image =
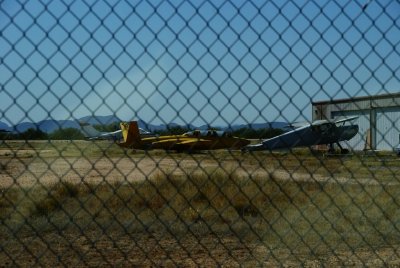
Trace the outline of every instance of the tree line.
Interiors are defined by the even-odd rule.
[[[21,133],[4,132],[0,133],[0,139],[3,140],[80,140],[84,139],[84,135],[80,131],[79,129],[72,128],[58,129],[51,133],[46,133],[39,129],[31,128]]]

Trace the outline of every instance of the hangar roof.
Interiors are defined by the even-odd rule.
[[[344,99],[339,99],[333,100],[333,99],[325,101],[313,101],[312,103],[313,107],[315,105],[340,104],[338,103],[349,103],[359,101],[371,101],[383,99],[393,99],[398,98],[400,99],[400,93],[388,93],[390,94],[385,94],[369,96],[355,97],[348,98]],[[400,100],[399,99],[399,102],[400,104]]]

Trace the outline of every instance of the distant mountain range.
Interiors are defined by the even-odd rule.
[[[79,129],[80,127],[79,122],[86,122],[93,125],[108,125],[113,123],[117,123],[123,121],[115,116],[111,115],[109,116],[86,116],[79,119],[75,121],[73,120],[44,120],[36,123],[28,122],[23,122],[18,124],[14,126],[10,126],[5,123],[0,121],[0,129],[15,132],[24,132],[29,129],[39,129],[44,132],[51,133],[61,128],[74,128]],[[212,126],[224,130],[236,130],[242,128],[248,128],[250,127],[254,129],[271,128],[283,129],[289,124],[284,122],[268,122],[266,123],[243,124],[237,125],[233,125],[229,127],[219,126]],[[186,125],[181,125],[174,123],[157,125],[149,124],[142,120],[138,120],[139,127],[143,128],[150,131],[164,130],[168,128],[176,127],[181,126],[190,129],[207,129],[210,127],[207,125],[199,126],[195,126],[190,124]]]

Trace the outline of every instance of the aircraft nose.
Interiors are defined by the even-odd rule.
[[[345,139],[348,140],[352,138],[357,134],[359,130],[359,126],[357,125],[353,125],[351,126],[350,126],[344,134],[345,134]]]

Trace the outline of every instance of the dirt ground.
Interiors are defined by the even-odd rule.
[[[0,267],[27,266],[68,266],[79,267],[90,266],[107,267],[111,266],[150,267],[217,267],[221,266],[230,267],[244,266],[249,267],[273,267],[277,266],[292,267],[308,267],[369,266],[374,267],[389,266],[400,267],[400,248],[395,244],[376,247],[372,245],[355,249],[330,247],[324,244],[310,248],[291,246],[272,247],[262,238],[254,238],[241,237],[231,230],[218,234],[211,231],[213,227],[202,221],[193,223],[186,231],[182,231],[178,237],[174,235],[169,226],[154,226],[145,231],[135,232],[135,226],[110,224],[106,229],[97,227],[95,219],[84,227],[71,220],[64,229],[48,227],[38,235],[35,230],[22,228],[17,232],[13,231],[12,238],[0,233]],[[39,184],[49,187],[61,180],[77,183],[86,182],[94,183],[143,180],[150,176],[162,172],[184,175],[195,171],[224,167],[248,174],[250,169],[252,175],[269,175],[277,171],[282,178],[302,180],[317,179],[322,181],[332,179],[327,177],[307,174],[296,174],[286,170],[279,170],[259,167],[257,163],[239,163],[233,159],[223,159],[216,161],[205,154],[196,157],[186,156],[171,157],[162,154],[149,156],[141,154],[125,156],[97,156],[89,157],[75,156],[53,156],[53,150],[21,149],[17,151],[10,149],[2,149],[0,153],[1,170],[0,175],[0,188],[4,190],[13,187],[29,188]],[[348,178],[336,178],[335,183],[348,182]],[[11,228],[2,224],[5,229]],[[173,228],[180,228],[179,224]]]
[[[52,185],[61,180],[76,183],[86,182],[91,183],[110,182],[129,182],[143,180],[158,173],[172,174],[185,176],[198,171],[212,172],[212,170],[221,167],[228,173],[233,171],[244,176],[266,176],[275,175],[285,180],[330,182],[335,183],[351,183],[372,185],[381,183],[372,176],[355,182],[353,178],[340,175],[332,177],[314,173],[294,172],[285,168],[276,168],[268,165],[262,166],[257,163],[242,163],[232,159],[210,159],[206,154],[196,158],[191,156],[179,158],[162,155],[146,156],[133,154],[126,156],[103,156],[99,157],[77,156],[58,157],[37,156],[37,151],[31,150],[19,150],[16,157],[3,157],[11,154],[9,150],[0,150],[0,164],[4,166],[5,172],[0,172],[0,188],[19,187],[31,187],[40,184],[45,186]],[[40,154],[52,153],[52,150],[42,150]]]
[[[337,250],[331,251],[323,246],[315,249],[313,254],[299,250],[292,250],[285,248],[269,248],[266,244],[242,241],[233,234],[226,234],[221,237],[213,235],[198,236],[194,234],[188,234],[183,237],[175,237],[163,232],[136,233],[132,234],[126,232],[111,230],[104,232],[84,230],[84,234],[77,236],[76,232],[49,232],[40,238],[32,237],[21,237],[18,242],[13,241],[10,243],[15,243],[14,252],[0,252],[1,267],[8,267],[20,266],[25,267],[39,266],[52,267],[62,266],[73,267],[108,267],[112,266],[125,267],[241,267],[370,267],[398,267],[400,263],[400,249],[392,247],[388,247],[376,249],[362,248],[355,250]],[[51,245],[46,241],[59,241]],[[21,243],[28,246],[22,248]]]

